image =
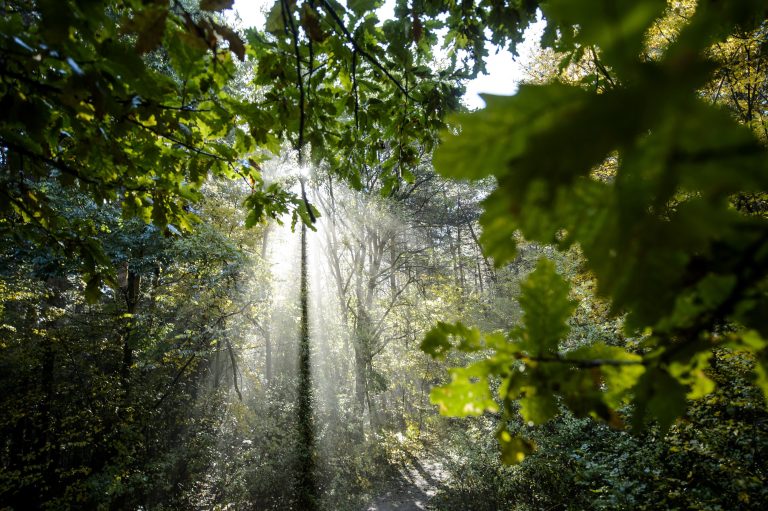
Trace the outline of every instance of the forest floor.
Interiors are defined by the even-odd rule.
[[[405,455],[397,476],[393,477],[367,509],[367,511],[416,511],[430,509],[429,501],[448,480],[448,473],[444,468],[440,458],[434,453],[424,451],[416,453],[405,450]]]

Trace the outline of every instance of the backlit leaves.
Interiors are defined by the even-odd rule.
[[[446,113],[459,106],[458,76],[452,73],[453,66],[436,72],[430,64],[432,57],[430,45],[413,47],[408,37],[410,19],[380,21],[373,11],[381,2],[365,0],[348,4],[346,9],[335,1],[311,2],[275,2],[267,17],[265,33],[251,32],[252,53],[259,60],[253,82],[265,91],[263,99],[257,101],[258,111],[250,124],[263,127],[262,118],[268,117],[268,130],[277,137],[288,139],[294,148],[302,145],[303,154],[315,164],[327,165],[333,173],[355,188],[389,197],[397,194],[414,181],[415,172],[433,148]]]
[[[237,124],[244,125],[240,105],[227,88],[235,71],[231,53],[243,60],[246,46],[236,33],[205,13],[192,14],[179,2],[50,2],[28,3],[0,21],[0,46],[5,57],[0,75],[3,117],[0,127],[0,144],[9,157],[3,159],[0,192],[11,200],[9,206],[0,209],[2,229],[19,220],[23,226],[21,236],[38,239],[40,229],[54,239],[81,257],[89,299],[99,294],[111,263],[99,262],[99,247],[85,246],[90,234],[50,206],[52,189],[76,187],[97,204],[119,203],[125,216],[137,216],[165,231],[168,224],[181,232],[189,231],[197,219],[190,205],[200,199],[200,187],[209,175],[233,178],[242,172],[242,155],[258,149],[250,136],[238,136],[235,150],[224,140]],[[204,2],[205,9],[227,8],[231,2]],[[228,51],[219,47],[220,37],[228,43]]]
[[[525,371],[501,385],[506,398],[519,400],[521,413],[535,423],[556,413],[555,394],[577,414],[592,414],[611,422],[619,422],[613,410],[631,397],[635,405],[634,422],[639,428],[651,416],[666,430],[685,409],[687,400],[710,394],[715,386],[707,374],[712,351],[719,343],[714,333],[726,322],[765,333],[767,302],[764,283],[768,272],[768,224],[735,198],[762,193],[768,188],[768,152],[749,128],[739,124],[728,111],[708,103],[699,92],[716,67],[703,57],[712,42],[765,21],[766,9],[755,2],[724,5],[702,1],[677,37],[650,62],[642,56],[648,30],[662,15],[667,3],[660,0],[609,2],[601,0],[574,2],[552,0],[541,5],[548,23],[543,44],[564,52],[571,61],[590,55],[604,87],[559,84],[523,85],[514,97],[488,97],[486,109],[456,117],[453,131],[443,133],[444,143],[437,151],[434,165],[443,176],[459,179],[497,178],[498,187],[484,202],[482,241],[486,252],[500,266],[513,261],[519,238],[566,247],[577,243],[586,258],[586,268],[596,276],[599,293],[610,300],[615,314],[625,314],[627,334],[650,333],[643,356],[605,345],[588,346],[566,354],[557,354],[557,340],[569,332],[563,320],[570,312],[558,280],[532,276],[524,285],[521,303],[526,310],[525,327],[512,337],[520,340],[519,363],[525,363]],[[764,348],[746,342],[743,348],[757,355],[755,374],[759,385],[765,386]],[[592,171],[609,158],[616,162],[616,172],[599,176]],[[569,360],[578,371],[557,371],[554,364]],[[535,289],[540,304],[525,294]]]
[[[505,429],[500,429],[497,434],[497,438],[500,448],[502,462],[508,465],[519,464],[525,459],[525,457],[533,452],[535,448],[535,444],[528,440],[518,436],[513,436]]]
[[[506,417],[513,413],[511,402],[519,402],[519,414],[526,423],[541,424],[557,416],[563,403],[578,415],[593,416],[604,420],[615,426],[622,425],[614,409],[625,404],[645,370],[640,356],[620,348],[597,344],[564,353],[557,348],[570,332],[567,323],[576,305],[569,297],[570,286],[556,271],[553,262],[542,258],[521,287],[520,304],[524,312],[523,324],[506,335],[499,333],[486,334],[458,323],[452,325],[441,322],[429,332],[422,343],[422,349],[434,357],[443,357],[452,349],[469,353],[484,352],[486,357],[463,368],[451,368],[451,382],[434,388],[429,396],[444,415],[459,416],[476,415],[501,408]],[[503,427],[497,435],[505,462],[520,462],[532,448],[532,444],[521,437],[514,437]]]
[[[450,370],[451,378],[450,384],[434,388],[430,395],[430,399],[433,403],[437,404],[441,414],[452,416],[461,417],[472,415],[480,415],[486,411],[497,412],[499,408],[489,388],[487,364],[483,362],[463,368],[455,368]]]
[[[555,37],[555,31],[559,37],[558,46],[563,49],[573,48],[577,45],[582,46],[596,46],[602,49],[607,64],[622,72],[627,64],[631,64],[641,52],[647,31],[653,22],[661,16],[667,4],[666,0],[647,0],[643,1],[627,0],[589,0],[578,2],[563,0],[549,0],[542,5],[543,14],[550,22],[547,27],[548,37]]]
[[[166,20],[168,16],[168,6],[163,4],[150,4],[147,8],[139,12],[134,18],[130,27],[138,33],[138,38],[136,44],[136,51],[140,54],[146,53],[158,47],[162,42],[165,30]]]
[[[348,0],[347,5],[349,9],[353,11],[356,15],[360,16],[366,13],[374,10],[381,6],[381,0]]]
[[[530,354],[536,356],[555,352],[559,342],[567,336],[569,328],[566,322],[572,314],[576,304],[568,298],[569,285],[563,278],[558,275],[553,262],[545,258],[541,258],[538,262],[535,270],[521,286],[521,294],[519,301],[524,313],[525,333],[522,338],[521,347]]]
[[[481,337],[481,333],[475,328],[469,328],[460,323],[451,324],[443,322],[438,322],[426,335],[420,346],[421,350],[430,355],[436,358],[444,357],[450,351],[455,348],[466,352],[477,351],[485,347],[484,341]],[[451,339],[458,340],[456,344],[451,343]]]
[[[565,358],[576,361],[583,360],[611,362],[599,365],[597,374],[593,374],[600,383],[603,399],[608,407],[615,409],[627,403],[630,392],[645,371],[641,356],[621,348],[600,343],[578,348],[568,353]]]

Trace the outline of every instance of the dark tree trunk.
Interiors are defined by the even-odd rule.
[[[308,317],[308,280],[306,226],[302,223],[301,232],[300,308],[299,370],[298,393],[298,426],[299,440],[297,458],[298,464],[297,477],[299,510],[313,510],[317,508],[317,496],[314,472],[315,459],[314,446],[314,436],[312,414],[312,395],[309,324]]]

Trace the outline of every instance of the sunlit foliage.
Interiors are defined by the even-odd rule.
[[[730,113],[698,92],[717,74],[732,76],[723,59],[709,56],[737,34],[758,33],[765,28],[765,6],[760,2],[719,3],[699,2],[692,14],[682,6],[661,2],[547,2],[541,6],[548,23],[543,42],[573,61],[590,51],[595,57],[595,67],[609,85],[596,89],[589,83],[524,85],[514,97],[487,97],[487,109],[454,118],[462,132],[448,133],[434,160],[438,170],[447,177],[472,179],[495,176],[499,186],[484,202],[482,241],[499,266],[513,260],[518,229],[527,239],[567,248],[577,243],[597,281],[597,293],[610,299],[613,314],[624,314],[627,335],[643,337],[639,345],[628,347],[591,346],[563,353],[557,351],[568,330],[556,328],[568,319],[563,309],[567,293],[554,277],[532,274],[528,286],[539,298],[535,301],[521,297],[527,329],[532,319],[556,330],[530,344],[513,329],[508,337],[440,326],[423,343],[426,350],[437,355],[449,348],[449,335],[459,339],[458,349],[494,348],[496,353],[514,352],[524,374],[544,372],[524,392],[521,414],[537,423],[554,416],[558,395],[574,412],[591,414],[617,424],[618,395],[633,399],[633,424],[639,428],[651,415],[666,429],[686,410],[687,398],[701,398],[714,388],[705,371],[715,349],[722,347],[754,353],[756,382],[765,389],[765,280],[768,267],[765,220],[752,211],[768,183],[766,150],[746,117],[742,126]],[[477,412],[497,406],[487,391],[489,374],[504,377],[498,396],[507,412],[520,392],[511,360],[499,362],[493,356],[468,374],[483,391],[463,393],[461,410]],[[644,56],[649,30],[663,31],[665,12],[683,19],[651,60]],[[454,382],[433,392],[433,398],[454,415],[459,401],[451,394],[466,380],[454,378]],[[596,180],[592,170],[615,152],[618,163],[613,176]],[[756,88],[748,81],[732,107],[743,113]],[[500,429],[502,447],[511,441],[519,460],[527,448]],[[744,39],[739,51],[750,53],[750,39]],[[545,350],[547,361],[535,359]]]

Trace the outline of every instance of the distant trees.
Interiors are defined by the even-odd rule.
[[[247,333],[238,325],[258,304],[240,300],[242,288],[254,284],[248,281],[253,258],[216,230],[242,213],[237,207],[226,212],[227,193],[209,189],[209,196],[218,195],[217,215],[204,208],[197,213],[204,222],[193,236],[169,237],[139,220],[121,220],[118,209],[95,204],[80,193],[55,192],[56,207],[68,214],[67,220],[92,224],[99,242],[117,267],[117,289],[102,289],[102,297],[92,304],[85,301],[78,263],[60,255],[57,249],[9,242],[8,234],[3,236],[0,270],[3,284],[0,292],[2,341],[0,387],[2,414],[0,424],[0,501],[13,508],[42,507],[65,507],[76,502],[93,508],[111,503],[118,509],[184,499],[183,491],[197,475],[191,461],[207,462],[206,444],[216,440],[211,436],[196,444],[190,440],[202,433],[205,424],[220,414],[240,369],[233,356]],[[260,238],[251,235],[242,241],[257,246]]]
[[[284,451],[296,428],[284,421],[292,383],[293,353],[279,335],[290,330],[293,309],[286,309],[273,330],[268,285],[257,256],[269,242],[258,227],[250,239],[242,229],[256,227],[264,218],[292,214],[293,220],[310,221],[309,204],[262,173],[263,161],[287,142],[352,186],[362,188],[361,169],[380,164],[381,147],[395,147],[380,169],[381,189],[396,190],[412,181],[418,146],[434,146],[444,113],[458,106],[460,76],[452,66],[430,67],[432,33],[381,27],[366,2],[346,8],[334,2],[276,2],[264,31],[235,32],[218,14],[233,2],[72,1],[2,2],[0,29],[0,235],[3,245],[2,327],[12,334],[2,355],[4,400],[1,493],[5,502],[65,507],[69,503],[118,508],[169,504],[183,507],[194,481],[210,495],[224,492],[220,467],[232,460],[212,461],[214,432],[233,430],[251,422],[244,418],[231,428],[214,425],[232,413],[249,414],[226,400],[236,397],[284,422],[254,425],[267,431],[247,452],[255,458]],[[277,490],[266,481],[294,463],[293,452],[282,465],[257,463],[236,472],[242,500],[294,499],[295,485]],[[362,393],[374,380],[372,358],[385,340],[377,338],[371,352],[361,352]],[[261,394],[260,379],[247,373],[262,362],[269,389]],[[256,363],[237,348],[247,339],[255,339]],[[229,212],[207,199],[235,200]],[[360,305],[358,334],[367,330],[364,308]],[[376,300],[361,282],[361,304]],[[234,209],[245,218],[241,224],[230,215]]]
[[[367,409],[372,427],[378,427],[375,400],[371,393],[384,390],[381,373],[374,368],[374,358],[397,336],[391,325],[391,314],[402,302],[403,295],[415,280],[417,274],[409,268],[412,263],[413,240],[402,218],[393,213],[394,204],[363,195],[328,181],[322,188],[321,203],[325,212],[324,249],[334,281],[340,316],[349,336],[354,357],[354,400],[357,412],[361,414]]]
[[[384,397],[393,386],[403,385],[386,377],[386,351],[392,349],[396,352],[416,343],[427,324],[421,320],[423,303],[445,280],[458,293],[475,293],[473,300],[491,287],[486,281],[492,279],[492,270],[482,255],[476,239],[477,202],[482,192],[456,187],[437,178],[426,161],[414,174],[414,183],[377,197],[382,185],[379,167],[366,167],[361,173],[364,188],[373,193],[361,193],[320,173],[317,178],[316,200],[321,207],[320,234],[329,279],[328,291],[333,292],[343,332],[344,352],[352,355],[353,393],[356,412],[361,415],[367,410],[370,424],[374,429],[385,423],[377,408],[385,405]],[[336,364],[347,367],[347,361],[342,357]],[[341,374],[348,373],[342,366]],[[377,368],[376,359],[382,360]]]

